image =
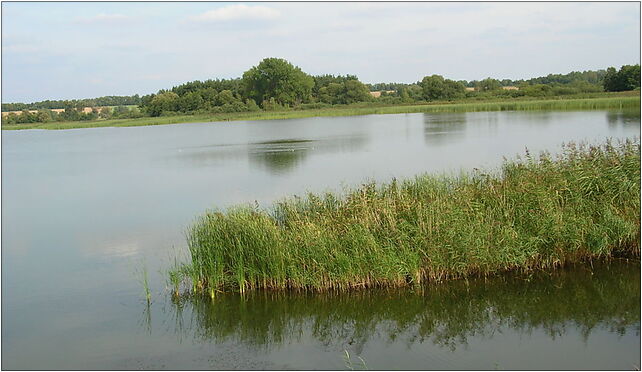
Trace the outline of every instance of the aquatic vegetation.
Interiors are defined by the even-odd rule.
[[[181,337],[216,343],[242,343],[260,350],[282,349],[283,345],[300,343],[311,337],[321,344],[336,350],[338,358],[346,350],[355,369],[365,369],[355,357],[365,344],[378,340],[389,343],[398,342],[410,346],[422,343],[428,343],[454,351],[466,347],[469,341],[477,338],[490,339],[498,335],[505,337],[509,334],[528,335],[541,332],[549,339],[556,340],[566,334],[575,339],[579,334],[584,342],[591,339],[593,332],[604,331],[620,335],[639,333],[640,311],[640,265],[637,259],[615,259],[595,261],[591,265],[579,264],[552,271],[512,272],[485,278],[471,278],[440,283],[429,283],[413,288],[379,288],[357,291],[306,293],[260,290],[241,295],[237,293],[222,294],[213,301],[200,295],[173,299],[172,309],[176,317],[173,329]]]
[[[151,300],[151,291],[149,285],[148,274],[146,266],[143,265],[139,272],[139,280],[141,285],[142,285],[146,301],[149,304]]]
[[[185,115],[128,119],[103,120],[99,121],[34,123],[28,124],[3,124],[1,128],[7,130],[30,129],[57,129],[140,126],[201,122],[236,121],[291,119],[313,117],[355,116],[360,115],[384,114],[419,113],[494,111],[555,110],[583,110],[640,108],[640,98],[639,94],[632,96],[628,95],[615,95],[607,93],[600,93],[594,96],[575,98],[563,97],[555,99],[535,100],[531,98],[523,99],[480,101],[449,102],[445,101],[426,104],[392,105],[384,105],[376,103],[364,103],[349,105],[340,105],[328,108],[297,110],[249,112]]]
[[[344,349],[344,353],[343,357],[344,363],[347,369],[354,370],[355,370],[355,366],[353,364],[350,354],[347,349]],[[365,361],[361,356],[357,356],[357,358],[360,362],[360,366],[359,366],[361,370],[368,370],[367,365]]]
[[[188,292],[214,294],[218,291],[246,291],[260,288],[322,291],[374,287],[398,287],[475,275],[487,275],[503,271],[553,268],[568,263],[620,254],[639,254],[640,226],[640,143],[628,140],[615,144],[608,141],[600,146],[567,144],[559,155],[554,157],[547,153],[505,161],[499,171],[486,173],[478,171],[452,176],[420,175],[413,179],[380,185],[369,183],[340,195],[330,193],[285,199],[266,210],[248,206],[239,206],[224,211],[211,211],[200,217],[188,232],[188,244],[192,261],[172,271],[190,283]]]

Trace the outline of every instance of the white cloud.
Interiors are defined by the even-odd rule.
[[[237,20],[267,20],[274,19],[280,16],[280,12],[272,8],[260,5],[252,6],[241,4],[232,5],[209,11],[204,13],[190,18],[191,20],[205,22],[215,22]]]

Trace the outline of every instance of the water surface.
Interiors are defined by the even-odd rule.
[[[145,127],[78,129],[61,131],[2,131],[2,367],[6,369],[269,368],[347,368],[341,354],[347,349],[356,365],[361,355],[370,369],[403,368],[413,369],[440,368],[509,368],[594,368],[597,356],[605,356],[604,368],[627,368],[639,358],[639,308],[631,309],[623,329],[609,327],[622,314],[614,310],[603,314],[590,333],[574,312],[555,320],[540,312],[529,334],[508,324],[516,316],[482,316],[472,334],[448,339],[455,349],[419,339],[434,339],[437,327],[423,331],[417,317],[434,317],[434,313],[419,312],[386,316],[383,294],[331,298],[327,307],[319,305],[325,298],[313,296],[239,300],[232,297],[221,302],[235,310],[216,317],[222,322],[244,322],[226,332],[222,323],[198,320],[219,309],[209,304],[183,304],[183,325],[176,330],[177,308],[166,291],[163,271],[177,253],[185,253],[184,231],[197,215],[209,208],[222,209],[237,203],[267,204],[285,196],[312,191],[337,190],[371,180],[386,181],[426,172],[447,172],[494,167],[528,148],[532,154],[542,150],[558,151],[562,142],[639,137],[640,113],[593,111],[589,112],[503,112],[383,115],[245,122],[183,124]],[[338,300],[369,316],[369,326],[358,330],[369,341],[354,344],[341,337],[329,344],[312,329],[318,310],[339,307]],[[330,333],[359,321],[354,315],[338,312],[323,323]],[[149,311],[142,300],[141,268],[147,269],[154,299]],[[400,316],[408,318],[402,338],[381,331]],[[394,302],[423,304],[421,297],[401,291]],[[639,286],[636,290],[613,286],[614,298],[639,296]],[[481,314],[499,306],[493,295],[476,305]],[[452,310],[445,299],[430,304],[445,314]],[[248,335],[260,331],[271,342],[258,342]],[[640,283],[634,269],[622,269],[632,282]],[[271,316],[281,317],[286,326],[279,333]],[[498,321],[503,324],[494,333],[480,332]],[[496,354],[510,345],[513,360]],[[548,324],[564,329],[551,339]],[[432,357],[426,345],[445,350]],[[300,312],[289,312],[290,307],[301,307]]]

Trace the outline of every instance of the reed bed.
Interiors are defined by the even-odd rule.
[[[614,144],[610,140],[600,145],[566,144],[556,157],[545,152],[535,157],[529,154],[504,162],[500,169],[489,175],[478,171],[451,176],[420,175],[412,179],[379,185],[369,183],[340,195],[331,193],[314,194],[286,199],[266,209],[241,205],[224,211],[211,211],[200,217],[187,233],[191,262],[177,267],[170,273],[176,293],[206,293],[213,297],[217,291],[243,292],[254,289],[301,290],[323,291],[373,287],[397,287],[475,275],[488,275],[503,271],[553,268],[568,263],[620,254],[639,255],[640,226],[640,142],[628,140]],[[181,281],[189,283],[187,290],[179,289]]]
[[[605,93],[600,93],[600,97],[571,99],[567,97],[546,100],[520,99],[483,102],[438,102],[419,104],[397,105],[383,105],[375,103],[366,103],[350,105],[341,105],[329,108],[300,110],[247,112],[212,114],[183,115],[160,117],[149,117],[134,119],[122,119],[75,122],[61,122],[1,125],[3,130],[31,129],[48,129],[55,130],[79,128],[140,126],[174,124],[196,122],[245,121],[291,119],[314,117],[329,117],[380,114],[459,112],[494,111],[568,110],[627,109],[640,107],[640,95],[612,95]]]

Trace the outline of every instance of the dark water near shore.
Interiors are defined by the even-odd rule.
[[[49,131],[2,131],[2,368],[7,369],[347,369],[433,369],[640,369],[640,263],[618,261],[609,265],[579,266],[555,273],[454,282],[415,290],[375,291],[325,295],[260,293],[243,298],[234,295],[174,303],[166,289],[164,271],[178,252],[185,253],[184,229],[207,208],[224,208],[235,203],[267,203],[286,196],[310,191],[337,190],[366,181],[409,177],[422,172],[445,172],[496,167],[503,158],[525,152],[558,151],[562,142],[640,137],[640,112],[496,112],[440,114],[412,114],[290,120]],[[141,268],[147,269],[153,297],[151,307],[144,304]]]

